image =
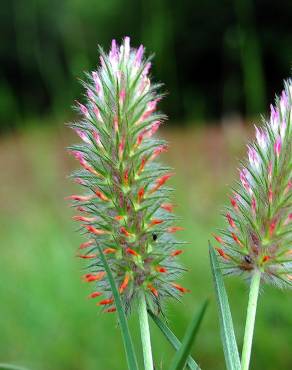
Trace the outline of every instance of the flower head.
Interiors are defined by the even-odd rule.
[[[172,174],[169,168],[156,162],[157,157],[168,149],[165,142],[155,137],[156,132],[165,119],[164,115],[157,111],[157,104],[163,96],[157,92],[158,85],[150,83],[148,74],[151,65],[149,59],[144,60],[144,46],[134,49],[130,47],[130,40],[126,37],[120,47],[113,39],[111,51],[106,55],[100,48],[100,67],[90,75],[84,84],[87,91],[87,100],[85,104],[76,103],[82,120],[71,125],[83,142],[69,148],[82,167],[79,171],[74,172],[72,176],[85,190],[85,194],[68,197],[80,213],[73,219],[81,222],[81,227],[88,239],[79,246],[83,253],[78,253],[79,257],[89,262],[88,274],[84,275],[84,280],[93,284],[93,292],[89,297],[102,299],[98,305],[104,308],[106,312],[114,312],[114,299],[98,251],[98,247],[102,248],[111,268],[123,302],[127,312],[141,289],[146,295],[148,304],[155,308],[160,308],[163,297],[176,296],[187,291],[175,282],[182,270],[177,263],[177,257],[181,252],[174,234],[181,229],[173,224],[175,218],[172,205],[169,201],[170,189],[167,185]]]
[[[231,206],[226,210],[227,230],[221,231],[221,236],[215,236],[216,241],[221,245],[215,247],[226,272],[242,274],[249,278],[255,271],[261,271],[262,282],[273,283],[282,286],[292,286],[292,248],[291,244],[292,226],[292,205],[291,201],[292,191],[291,184],[292,172],[292,81],[288,80],[285,84],[285,88],[280,97],[276,99],[275,106],[271,105],[271,113],[270,120],[263,123],[261,128],[256,128],[256,140],[248,145],[248,160],[240,170],[240,183],[231,198]]]

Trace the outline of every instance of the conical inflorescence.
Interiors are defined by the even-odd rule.
[[[256,140],[248,145],[248,160],[240,167],[240,181],[230,197],[230,205],[226,212],[227,229],[221,231],[220,235],[213,235],[218,243],[216,247],[221,263],[222,268],[227,274],[234,273],[250,277],[256,271],[261,271],[262,282],[273,283],[282,287],[292,285],[292,154],[292,81],[288,80],[280,97],[276,97],[275,106],[271,105],[271,112],[269,120],[264,121],[261,128],[256,128]]]
[[[86,89],[86,104],[77,103],[77,108],[82,117],[80,121],[70,125],[82,140],[81,144],[69,147],[70,151],[80,163],[82,168],[72,174],[73,179],[84,188],[85,194],[68,196],[78,213],[73,219],[81,223],[81,229],[88,239],[79,247],[78,256],[88,262],[87,272],[82,278],[93,285],[92,298],[100,297],[97,304],[109,312],[115,311],[114,299],[98,251],[98,247],[102,248],[109,264],[126,310],[129,311],[132,302],[141,290],[145,293],[148,304],[151,309],[160,309],[162,297],[177,296],[187,290],[176,283],[182,269],[176,261],[178,255],[182,252],[180,243],[175,239],[174,233],[180,230],[180,226],[174,226],[173,205],[168,201],[172,190],[165,185],[173,174],[169,168],[156,162],[156,158],[168,149],[166,142],[155,137],[156,131],[165,119],[164,115],[156,111],[157,104],[162,97],[158,92],[159,85],[151,83],[148,76],[151,62],[144,59],[144,49],[142,45],[137,49],[130,48],[130,39],[126,37],[120,48],[113,39],[110,52],[106,55],[100,47],[100,67],[87,77],[87,81],[83,83]]]

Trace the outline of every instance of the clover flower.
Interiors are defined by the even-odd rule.
[[[168,148],[166,142],[155,137],[155,133],[166,117],[155,109],[162,96],[158,91],[160,84],[152,84],[148,76],[151,65],[150,59],[144,59],[144,49],[142,45],[137,49],[130,48],[130,40],[127,36],[119,47],[113,39],[110,52],[106,55],[100,47],[100,65],[83,83],[86,90],[86,104],[78,103],[76,107],[81,116],[81,121],[69,124],[82,140],[81,144],[71,146],[69,150],[79,162],[82,168],[72,174],[73,179],[85,189],[84,195],[73,195],[69,197],[78,213],[73,219],[81,223],[81,230],[85,233],[87,240],[80,245],[78,257],[89,261],[83,280],[92,284],[94,289],[89,298],[101,298],[97,305],[103,307],[106,312],[115,312],[114,301],[108,280],[98,252],[98,246],[102,247],[112,271],[126,311],[130,310],[131,304],[141,290],[146,296],[148,306],[152,309],[161,309],[161,300],[166,297],[178,296],[188,290],[175,283],[182,270],[176,260],[178,255],[182,253],[181,243],[174,238],[174,233],[182,228],[172,225],[176,218],[173,213],[173,205],[168,201],[172,191],[166,184],[172,175],[171,169],[156,162],[156,158]]]
[[[291,245],[292,237],[292,179],[291,175],[292,165],[292,81],[288,80],[280,97],[276,97],[275,106],[271,105],[270,120],[264,121],[261,128],[256,127],[256,140],[248,145],[248,161],[242,164],[239,172],[240,182],[229,199],[231,204],[226,210],[227,229],[214,236],[218,244],[216,248],[222,263],[222,268],[228,273],[242,274],[247,277],[251,277],[256,271],[261,272],[261,282],[272,283],[282,287],[292,285],[292,249]]]

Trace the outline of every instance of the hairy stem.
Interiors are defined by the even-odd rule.
[[[144,366],[145,370],[153,370],[153,363],[152,354],[149,325],[147,309],[146,302],[144,294],[140,294],[138,305],[138,311],[140,327],[141,338],[143,351],[144,362]]]
[[[261,276],[260,271],[256,271],[253,276],[250,285],[249,300],[247,310],[247,314],[245,330],[243,346],[241,362],[241,366],[242,370],[248,370],[249,368],[251,353],[253,336],[255,321],[257,305]]]

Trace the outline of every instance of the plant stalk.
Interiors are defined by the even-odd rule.
[[[147,307],[146,303],[145,296],[144,294],[141,294],[139,298],[138,306],[138,310],[140,329],[141,339],[143,352],[144,362],[144,366],[145,370],[153,370],[153,362],[151,344],[150,336],[150,332],[148,318]]]
[[[248,305],[247,309],[247,313],[245,330],[243,346],[241,362],[241,370],[248,370],[249,368],[251,354],[253,337],[257,305],[261,276],[261,272],[257,270],[254,274],[251,281],[250,288]]]

